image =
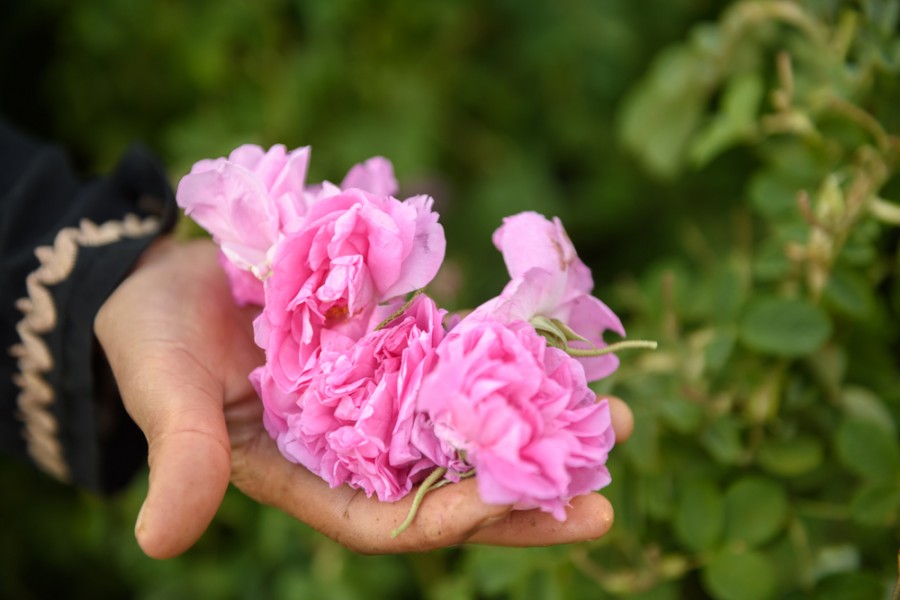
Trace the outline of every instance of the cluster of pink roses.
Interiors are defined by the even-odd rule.
[[[420,291],[432,280],[444,260],[445,236],[429,196],[394,199],[397,185],[390,162],[379,157],[353,167],[341,183],[306,184],[309,147],[288,151],[280,144],[268,150],[245,144],[225,158],[199,161],[178,185],[177,202],[215,239],[236,302],[263,307],[254,323],[255,341],[265,351],[266,361],[250,375],[264,405],[264,425],[284,456],[317,474],[333,486],[348,484],[388,502],[402,498],[438,468],[449,482],[474,473],[480,495],[486,502],[542,509],[563,521],[569,499],[607,485],[610,479],[605,464],[614,439],[607,402],[596,397],[587,384],[610,374],[619,365],[614,354],[597,355],[605,329],[625,335],[619,319],[593,295],[590,270],[580,261],[559,220],[527,212],[506,218],[493,237],[512,277],[501,294],[447,327],[446,312]]]

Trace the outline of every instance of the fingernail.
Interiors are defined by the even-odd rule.
[[[141,508],[138,514],[135,525],[135,537],[139,537],[143,530],[143,519],[145,504],[142,504]]]

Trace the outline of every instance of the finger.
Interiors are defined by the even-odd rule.
[[[396,502],[380,502],[375,497],[367,498],[363,492],[344,486],[331,489],[326,482],[302,467],[285,460],[271,441],[260,439],[258,450],[241,457],[242,465],[234,470],[244,475],[234,480],[235,484],[250,496],[280,509],[311,526],[341,544],[357,552],[371,554],[423,551],[463,542],[487,523],[503,518],[510,510],[509,506],[487,504],[479,498],[475,480],[467,480],[431,491],[425,497],[415,518],[407,529],[394,538],[390,535],[406,518],[413,501],[415,492]]]
[[[474,533],[469,542],[482,544],[521,547],[542,546],[596,540],[606,534],[613,524],[614,516],[613,508],[606,498],[598,494],[587,494],[573,499],[567,511],[567,519],[563,522],[558,521],[551,515],[538,510],[512,511],[499,520]]]
[[[353,550],[364,553],[384,553],[426,550],[467,541],[508,546],[536,546],[596,539],[607,532],[613,521],[613,509],[603,496],[591,494],[573,499],[567,522],[559,523],[551,515],[535,511],[510,511],[510,507],[485,504],[477,493],[476,480],[468,480],[441,488],[426,495],[418,515],[410,527],[395,539],[390,539],[390,532],[406,518],[414,493],[395,503],[383,503],[345,486],[333,489],[317,476],[300,466],[286,461],[269,438],[261,438],[254,449],[243,450],[234,471],[240,476],[233,482],[250,496],[284,511]],[[630,409],[619,398],[609,398],[613,423],[620,441],[626,440],[634,426]]]
[[[616,439],[616,443],[621,443],[627,441],[630,437],[633,431],[634,425],[634,418],[632,412],[626,403],[617,397],[609,396],[607,399],[609,403],[612,424]]]

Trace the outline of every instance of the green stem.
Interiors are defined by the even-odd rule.
[[[643,340],[625,340],[608,345],[604,348],[594,349],[580,349],[569,346],[565,350],[570,356],[577,357],[595,357],[629,349],[651,349],[655,350],[658,346],[657,341]]]
[[[391,538],[395,538],[406,529],[407,529],[414,519],[423,500],[426,494],[433,489],[438,480],[447,472],[447,468],[443,467],[438,467],[422,482],[413,500],[413,502],[406,518],[400,526],[390,532]]]
[[[455,483],[449,479],[445,479],[438,482],[431,487],[429,491],[435,490],[450,484]],[[476,472],[474,468],[466,472],[458,475],[460,480],[473,477]]]
[[[382,329],[404,313],[411,305],[416,298],[424,292],[424,289],[419,289],[414,291],[411,297],[407,300],[403,306],[380,323],[374,330],[377,331]]]

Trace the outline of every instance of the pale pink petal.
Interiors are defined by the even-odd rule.
[[[307,146],[293,150],[287,154],[286,160],[273,182],[270,189],[270,193],[278,208],[281,224],[281,229],[285,231],[296,231],[301,225],[308,208],[305,198],[304,190],[310,155],[310,148]]]
[[[249,271],[239,268],[220,251],[217,255],[218,262],[225,272],[229,280],[230,287],[235,303],[240,306],[254,305],[259,306],[263,306],[264,302],[264,289],[263,282],[256,277]]]
[[[552,222],[536,212],[523,212],[504,219],[502,226],[494,232],[493,240],[496,247],[501,251],[511,278],[520,277],[531,268],[538,267],[550,273],[565,273],[577,258],[573,245],[557,220]]]
[[[341,189],[358,188],[377,195],[386,196],[392,196],[397,193],[398,187],[391,162],[383,157],[374,157],[352,167],[340,185]]]
[[[383,291],[384,297],[391,297],[425,287],[436,275],[444,259],[446,247],[446,240],[443,228],[438,221],[438,214],[433,211],[433,199],[428,196],[420,195],[408,199],[404,202],[405,206],[413,208],[415,212],[414,226],[415,230],[412,246],[403,261],[397,281]]]
[[[179,206],[185,209],[186,214],[191,217],[207,230],[219,244],[234,243],[244,247],[256,249],[264,255],[277,239],[278,229],[278,216],[274,206],[269,201],[266,189],[252,173],[243,167],[226,163],[213,169],[187,175],[180,181],[176,195]],[[246,262],[254,262],[248,258]]]
[[[287,151],[284,145],[280,144],[276,144],[263,154],[256,163],[254,167],[249,167],[255,174],[266,188],[271,193],[277,178],[281,175],[287,161]]]
[[[249,170],[254,171],[259,163],[265,155],[266,151],[258,145],[250,144],[244,144],[234,149],[230,154],[227,160],[232,163],[245,168]]]
[[[553,287],[555,279],[551,273],[539,268],[532,268],[523,277],[512,279],[505,287],[500,296],[494,298],[481,305],[473,311],[471,318],[483,318],[496,320],[506,323],[511,323],[515,321],[528,321],[536,315],[546,313],[548,308],[555,309],[551,298],[546,297],[555,294],[558,288]]]

